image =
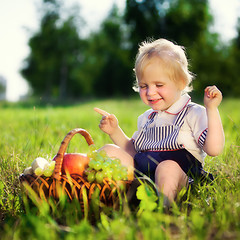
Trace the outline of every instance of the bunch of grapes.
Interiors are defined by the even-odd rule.
[[[53,173],[55,166],[55,161],[51,161],[50,163],[45,165],[43,169],[39,167],[34,170],[35,175],[39,176],[44,175],[46,177],[51,177]]]
[[[121,163],[120,159],[112,159],[108,157],[105,151],[99,151],[93,150],[88,153],[88,156],[90,159],[88,167],[85,171],[85,173],[89,182],[93,182],[102,183],[104,178],[110,179],[115,181],[126,180],[128,179],[128,171],[127,167],[123,166]]]

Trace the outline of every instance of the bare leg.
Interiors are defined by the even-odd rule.
[[[128,154],[128,153],[118,146],[113,144],[108,144],[99,149],[99,151],[104,150],[110,158],[116,158],[120,159],[122,165],[126,166],[128,169],[128,179],[131,180],[134,178],[134,161],[132,156]]]
[[[134,167],[134,161],[132,156],[130,155],[125,151],[121,148],[116,145],[112,144],[108,144],[99,149],[99,151],[104,150],[106,152],[109,157],[114,158],[119,158],[121,161],[122,165],[129,167]]]
[[[174,201],[176,197],[178,192],[184,187],[187,185],[187,176],[178,164],[174,161],[170,160],[166,160],[166,161],[161,162],[157,167],[155,174],[155,182],[160,192],[161,192],[166,196],[167,196],[170,202]]]

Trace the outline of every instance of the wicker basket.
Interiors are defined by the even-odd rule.
[[[38,195],[42,199],[47,201],[49,197],[51,197],[56,200],[58,200],[61,194],[66,194],[69,200],[77,199],[81,204],[83,210],[84,206],[89,207],[92,197],[95,191],[97,192],[100,203],[111,207],[116,208],[118,204],[120,195],[125,192],[130,185],[131,181],[125,181],[117,182],[108,179],[104,179],[102,184],[94,183],[89,183],[85,175],[81,175],[77,174],[67,175],[62,173],[62,169],[63,157],[66,151],[68,145],[73,136],[78,133],[82,135],[85,139],[89,146],[94,143],[91,136],[86,130],[80,128],[74,129],[67,134],[62,142],[58,152],[55,158],[56,163],[53,175],[50,177],[39,176],[27,174],[20,174],[20,183],[27,183]]]

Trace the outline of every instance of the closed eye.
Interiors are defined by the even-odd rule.
[[[141,89],[143,89],[147,88],[147,85],[139,85],[140,90]]]

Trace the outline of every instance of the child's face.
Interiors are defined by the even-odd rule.
[[[181,94],[183,88],[169,77],[166,70],[164,70],[160,60],[156,57],[153,57],[145,66],[143,70],[142,76],[138,83],[139,85],[139,93],[142,100],[146,105],[150,106],[153,110],[162,111],[166,110],[174,103],[180,98]]]

